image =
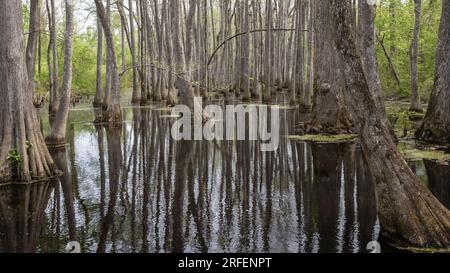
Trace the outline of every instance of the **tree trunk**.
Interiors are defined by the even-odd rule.
[[[315,11],[316,1],[310,0],[309,7],[308,40],[307,42],[309,55],[308,53],[307,68],[307,83],[305,91],[304,100],[303,99],[304,106],[302,107],[305,112],[311,112],[312,108],[312,97],[314,85],[314,68],[315,70],[314,63],[314,40],[315,34],[314,30],[315,18]]]
[[[443,6],[440,29],[439,36],[439,41],[436,58],[436,73],[434,86],[432,92],[430,101],[426,115],[423,123],[416,135],[418,139],[435,143],[450,143],[450,88],[450,5],[450,1],[443,1]]]
[[[132,68],[133,66],[132,73],[133,83],[132,100],[132,104],[136,104],[140,103],[141,95],[141,94],[138,89],[137,70],[136,58],[135,35],[134,31],[133,10],[133,1],[129,0],[129,17],[130,23],[129,27],[130,37],[130,47],[132,62]]]
[[[99,18],[97,18],[97,63],[96,84],[96,95],[93,103],[94,107],[102,107],[103,101],[103,47],[103,30]]]
[[[163,56],[163,44],[162,40],[163,34],[162,36],[163,26],[162,26],[164,21],[159,19],[159,14],[157,0],[154,0],[154,6],[153,4],[154,9],[155,23],[155,29],[157,41],[158,54],[155,58],[155,61],[161,65]],[[163,72],[161,68],[158,68],[156,72],[157,74],[156,88],[154,91],[153,99],[156,101],[161,101],[162,99],[162,91],[164,83],[163,76]]]
[[[59,107],[59,103],[60,99],[59,98],[58,73],[58,65],[57,44],[56,21],[56,13],[55,0],[50,0],[51,10],[51,18],[50,31],[52,50],[53,67],[52,68],[52,83],[51,98],[49,108],[50,116],[55,115]]]
[[[23,38],[23,28],[22,5],[21,1],[0,1],[0,36],[3,40],[0,44],[0,110],[2,114],[0,118],[0,181],[30,181],[34,179],[44,179],[56,174],[56,167],[48,151],[41,133],[32,101],[32,93],[30,89],[25,56],[25,48]]]
[[[272,46],[272,25],[273,19],[272,0],[266,0],[266,28],[265,49],[264,56],[265,54],[264,63],[264,84],[263,101],[266,103],[270,103],[272,99],[272,58],[271,54]]]
[[[422,113],[423,109],[421,103],[419,91],[419,85],[418,80],[419,82],[418,62],[420,34],[421,14],[421,0],[414,0],[415,4],[415,24],[413,41],[411,46],[411,50],[410,54],[411,58],[411,100],[410,111]]]
[[[51,56],[52,51],[53,43],[52,35],[50,35],[49,41],[47,49],[47,62],[48,76],[50,97],[49,102],[49,111],[51,114],[51,110],[53,103],[54,100],[53,95],[54,97],[53,90],[53,86],[52,67]],[[52,25],[51,14],[51,10],[49,0],[46,0],[46,7],[48,22],[49,33],[51,33],[51,28],[52,30],[51,23]]]
[[[26,51],[26,60],[27,66],[28,76],[30,83],[30,88],[33,93],[35,88],[36,59],[37,46],[40,30],[40,0],[30,0],[30,11],[29,30],[27,46]]]
[[[381,83],[378,72],[378,62],[376,56],[376,42],[375,23],[376,9],[375,5],[369,5],[366,1],[362,1],[360,10],[361,13],[359,17],[361,46],[360,48],[361,52],[361,57],[363,64],[364,69],[368,79],[369,88],[371,92],[376,100],[378,109],[384,111],[384,106],[382,90]]]
[[[359,35],[354,37],[359,37],[360,41],[356,43],[360,46],[361,58],[369,86],[370,91],[373,95],[376,101],[377,107],[383,114],[382,117],[387,119],[383,121],[389,126],[392,137],[396,138],[395,132],[387,117],[385,109],[381,82],[378,71],[378,64],[376,50],[376,32],[375,27],[376,9],[376,5],[369,5],[365,0],[359,3],[360,8],[359,25]]]
[[[114,45],[113,36],[111,25],[102,2],[101,0],[95,0],[97,10],[97,14],[100,19],[105,35],[107,47],[109,54],[108,63],[110,63],[111,75],[111,93],[112,95],[110,99],[105,98],[106,102],[103,106],[106,107],[103,119],[104,122],[122,122],[122,114],[120,106],[120,88],[116,52]]]
[[[243,36],[241,43],[241,50],[240,48],[241,58],[240,63],[241,65],[240,70],[240,74],[239,85],[241,89],[242,93],[242,100],[246,101],[250,100],[251,96],[250,91],[250,80],[249,82],[250,74],[249,68],[250,58],[250,46],[249,27],[250,23],[249,16],[249,0],[243,0],[243,18],[242,22],[243,32],[248,33]]]
[[[333,42],[331,25],[333,24],[333,20],[328,1],[316,1],[315,47],[316,59],[314,82],[314,91],[312,117],[310,128],[306,129],[312,133],[326,133],[331,134],[348,133],[352,131],[352,124],[347,110],[345,104],[343,94],[345,92],[341,68],[341,62]]]
[[[108,41],[106,41],[106,68],[105,75],[106,73],[105,82],[105,86],[102,109],[106,111],[106,110],[111,99],[112,80],[111,63],[111,52],[108,46]],[[106,0],[106,15],[105,13],[107,25],[111,25],[111,0]],[[104,31],[103,23],[101,21],[102,25],[102,27]],[[97,10],[97,17],[99,17],[98,12]],[[103,119],[103,116],[99,118]],[[104,32],[106,37],[106,35],[105,30]]]
[[[194,102],[194,94],[189,77],[186,73],[186,67],[185,56],[182,41],[181,33],[180,12],[180,3],[177,1],[170,1],[169,6],[171,17],[173,42],[174,56],[174,60],[176,65],[176,69],[177,73],[175,81],[175,85],[179,92],[179,103],[192,107]]]
[[[346,88],[345,99],[355,121],[361,144],[376,186],[378,212],[383,235],[396,243],[407,246],[447,248],[450,243],[450,213],[431,193],[412,172],[398,150],[390,134],[388,125],[384,122],[383,113],[377,106],[376,100],[372,94],[364,72],[362,61],[358,54],[351,27],[348,25],[350,21],[348,17],[350,13],[348,3],[340,0],[330,0],[328,6],[334,16],[332,21],[334,41],[343,64],[343,75]]]
[[[47,144],[54,145],[64,144],[66,137],[66,131],[67,121],[69,113],[72,82],[72,66],[73,52],[74,30],[74,5],[73,0],[65,0],[66,16],[65,48],[64,69],[63,83],[62,87],[61,100],[59,104],[59,108],[55,120],[52,125],[52,129],[50,135],[46,139]]]
[[[188,15],[186,19],[186,44],[185,42],[186,48],[186,62],[189,68],[192,64],[192,31],[194,20],[197,3],[196,4],[197,0],[190,0],[189,3],[189,8]]]
[[[290,99],[292,104],[296,104],[297,100],[297,95],[301,96],[300,97],[300,104],[303,105],[304,85],[304,50],[303,41],[304,43],[303,26],[304,16],[302,0],[296,0],[295,6],[296,14],[296,21],[295,26],[296,30],[295,39],[295,57],[294,72],[293,87],[291,91],[291,97]]]

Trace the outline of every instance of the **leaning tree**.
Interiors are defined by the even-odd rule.
[[[46,147],[32,102],[32,93],[27,71],[23,33],[22,1],[18,0],[0,1],[0,35],[1,39],[0,46],[0,159],[0,181],[12,180],[17,181],[30,181],[34,179],[42,179],[50,177],[56,173],[56,167]]]
[[[58,110],[52,125],[52,129],[50,135],[46,139],[46,144],[55,145],[65,143],[66,135],[66,130],[69,113],[71,95],[72,81],[72,73],[73,67],[72,63],[73,55],[74,31],[74,4],[73,0],[65,0],[66,18],[65,46],[64,69],[63,82],[60,102]]]
[[[421,247],[427,247],[448,248],[450,244],[450,211],[444,207],[411,170],[397,148],[391,136],[384,112],[378,107],[376,98],[370,91],[371,85],[368,81],[374,77],[366,77],[361,58],[358,52],[349,17],[351,11],[347,1],[337,0],[323,1],[327,2],[333,15],[332,33],[337,50],[342,63],[343,80],[346,89],[345,96],[346,103],[350,112],[355,120],[356,129],[359,133],[360,141],[372,175],[374,179],[376,191],[378,212],[383,234],[396,243]]]
[[[439,35],[439,42],[436,57],[436,70],[435,81],[426,115],[422,125],[416,135],[418,139],[435,143],[450,143],[450,1],[443,1],[442,14]]]
[[[113,33],[110,20],[107,12],[101,0],[95,0],[95,3],[98,17],[100,21],[105,35],[107,52],[108,54],[107,63],[107,67],[109,67],[107,74],[110,74],[111,80],[111,97],[106,92],[103,107],[105,111],[103,118],[104,122],[122,122],[122,114],[120,106],[120,81],[117,62],[117,56],[114,44]],[[107,6],[110,8],[110,5]]]

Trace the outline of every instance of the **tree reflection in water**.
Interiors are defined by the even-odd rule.
[[[124,110],[129,120],[112,127],[94,126],[78,121],[76,113],[72,113],[68,147],[51,151],[59,168],[66,173],[58,181],[22,186],[0,186],[0,251],[49,252],[62,251],[67,241],[78,240],[84,252],[363,252],[366,244],[378,236],[374,188],[362,154],[356,144],[311,144],[292,141],[282,136],[279,150],[272,152],[260,152],[260,143],[253,141],[174,141],[169,134],[174,120],[166,111],[155,106],[151,108],[129,108]],[[435,194],[448,206],[448,168],[425,162],[429,184]],[[293,110],[282,110],[281,132],[283,136],[291,134],[298,118]]]

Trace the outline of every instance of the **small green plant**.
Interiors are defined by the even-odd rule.
[[[13,149],[9,151],[7,158],[7,160],[14,164],[19,164],[22,160],[22,159],[17,149]]]

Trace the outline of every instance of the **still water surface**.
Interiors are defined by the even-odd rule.
[[[374,187],[362,154],[356,144],[309,144],[282,137],[278,151],[261,153],[258,141],[224,141],[218,142],[196,141],[175,142],[170,135],[171,125],[175,120],[166,109],[154,106],[145,108],[124,108],[126,122],[118,126],[107,128],[93,125],[94,113],[92,109],[76,108],[70,112],[69,142],[66,147],[51,149],[59,168],[66,173],[59,180],[23,186],[0,186],[0,252],[63,252],[68,241],[79,241],[83,252],[312,252],[365,252],[367,242],[378,239],[380,230],[376,213]],[[409,162],[419,177],[446,206],[450,208],[450,167],[427,161]],[[292,135],[298,118],[293,110],[282,110],[281,132],[283,136]],[[42,112],[42,128],[48,130],[47,114]]]

